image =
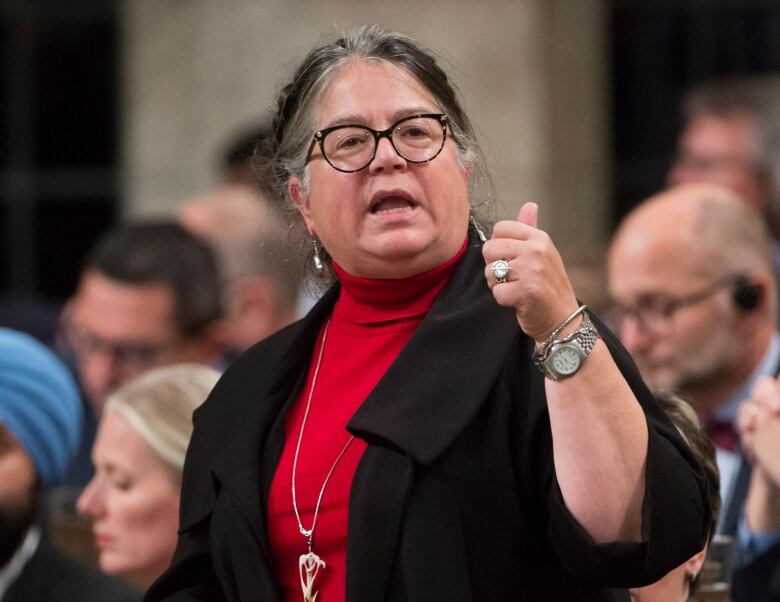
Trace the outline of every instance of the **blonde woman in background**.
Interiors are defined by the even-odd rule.
[[[180,364],[150,371],[118,388],[109,398],[100,422],[92,454],[96,473],[78,500],[77,510],[92,521],[100,568],[106,573],[123,578],[144,591],[168,566],[176,545],[182,470],[186,451],[192,431],[192,413],[205,399],[219,377],[217,370],[194,364]]]

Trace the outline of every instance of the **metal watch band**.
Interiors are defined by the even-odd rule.
[[[576,344],[582,352],[582,356],[583,360],[588,357],[600,335],[590,319],[587,313],[583,311],[583,318],[577,329],[572,333],[566,337],[560,340],[554,340],[547,344],[542,346],[542,353],[538,353],[535,349],[533,356],[534,363],[541,372],[548,378],[555,381],[561,380],[559,376],[548,369],[546,361],[554,348],[559,345],[567,343],[571,343]]]

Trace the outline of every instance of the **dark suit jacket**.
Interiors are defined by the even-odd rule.
[[[119,580],[110,577],[94,569],[83,566],[52,547],[42,540],[35,553],[2,599],[2,602],[136,602],[141,600],[142,594]]]
[[[484,281],[481,248],[472,244],[437,301],[391,367],[349,422],[348,430],[369,443],[357,469],[350,494],[347,560],[347,599],[362,602],[386,600],[446,600],[450,602],[480,600],[609,600],[608,583],[617,587],[652,582],[702,548],[710,518],[705,508],[706,482],[698,464],[640,380],[627,355],[605,330],[604,335],[647,413],[650,426],[647,489],[643,515],[644,542],[595,545],[567,511],[555,479],[543,377],[531,363],[532,341],[518,328],[513,309],[498,307]],[[265,510],[269,488],[284,441],[283,417],[304,381],[316,336],[339,294],[336,286],[303,319],[245,353],[230,367],[195,417],[195,430],[185,465],[179,544],[170,569],[149,591],[146,600],[280,600],[266,531]]]
[[[780,543],[772,548],[749,564],[735,571],[733,576],[732,587],[732,602],[780,602]]]
[[[749,490],[750,480],[751,480],[752,466],[739,450],[740,462],[734,484],[731,491],[726,499],[722,500],[721,517],[719,521],[718,529],[717,533],[727,535],[733,537],[737,536],[739,522],[744,512],[744,507]],[[773,374],[776,379],[780,375],[780,362],[774,368]]]

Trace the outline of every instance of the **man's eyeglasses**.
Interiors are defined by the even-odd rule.
[[[706,288],[694,292],[690,294],[674,298],[648,296],[631,305],[624,305],[614,301],[610,307],[608,319],[618,332],[625,320],[631,318],[644,333],[657,334],[666,332],[673,315],[681,309],[702,302],[720,290],[726,287],[735,287],[738,283],[747,281],[745,274],[738,274],[724,277],[717,280]]]
[[[99,354],[105,354],[110,355],[116,364],[130,371],[145,369],[153,366],[159,358],[169,347],[161,344],[142,342],[112,342],[104,339],[86,330],[71,323],[66,325],[65,332],[67,341],[76,355],[82,357]]]
[[[307,164],[310,159],[313,146],[317,143],[326,161],[336,170],[347,173],[357,172],[368,166],[374,158],[380,139],[387,138],[398,155],[407,161],[413,163],[425,163],[435,158],[442,151],[446,137],[446,129],[448,118],[446,114],[419,114],[403,118],[384,130],[378,130],[362,125],[338,125],[315,132],[314,137],[308,151]]]

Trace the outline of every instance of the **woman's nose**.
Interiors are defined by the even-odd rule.
[[[77,500],[76,505],[77,512],[84,517],[93,518],[99,513],[100,503],[99,497],[100,495],[97,481],[97,477],[94,477],[87,485]]]
[[[379,138],[374,158],[369,166],[369,171],[378,171],[396,169],[404,169],[407,165],[406,160],[397,153],[389,138]]]

